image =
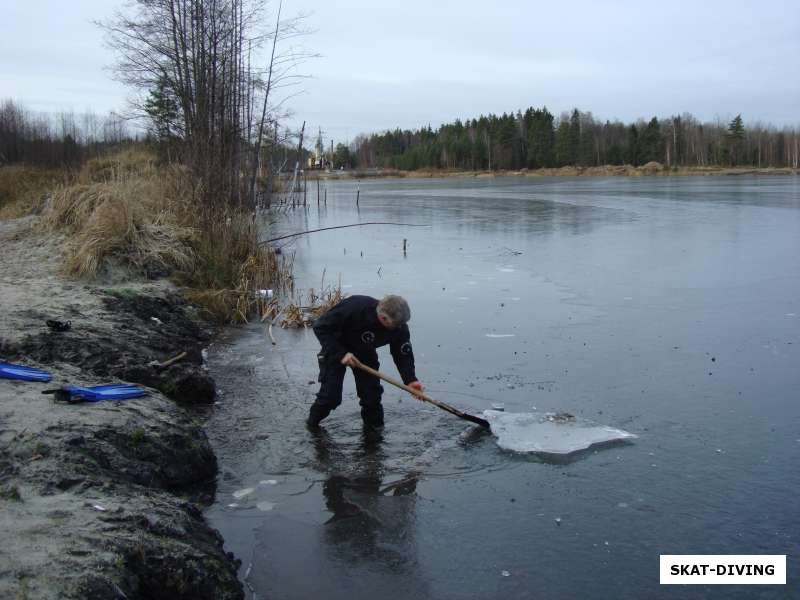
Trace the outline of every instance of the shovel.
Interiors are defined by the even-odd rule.
[[[355,356],[352,361],[354,366],[399,388],[408,392],[422,400],[438,407],[458,417],[489,429],[490,425],[487,420],[465,413],[457,409],[442,402],[435,400],[424,393],[408,386],[362,363]]]

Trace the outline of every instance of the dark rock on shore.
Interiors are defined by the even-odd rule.
[[[213,402],[216,390],[213,381],[203,368],[201,348],[210,338],[210,333],[198,325],[190,314],[191,308],[177,293],[166,293],[160,296],[152,296],[125,290],[112,290],[101,294],[100,298],[107,310],[107,320],[100,323],[75,325],[65,332],[41,330],[26,336],[16,344],[7,344],[5,350],[15,359],[26,357],[44,364],[59,362],[74,365],[99,377],[113,377],[155,388],[174,400],[189,404],[208,404]],[[184,358],[165,369],[152,365],[164,361],[182,352],[187,352]]]

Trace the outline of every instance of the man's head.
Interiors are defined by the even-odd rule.
[[[382,325],[388,329],[395,329],[402,326],[410,320],[410,309],[408,304],[404,298],[396,295],[386,295],[379,303],[377,307],[377,312],[378,318]]]

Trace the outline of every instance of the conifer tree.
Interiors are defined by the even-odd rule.
[[[654,116],[644,129],[639,141],[639,148],[638,157],[642,165],[652,161],[657,161],[661,160],[663,153],[663,141],[661,135],[660,122]]]
[[[561,119],[555,134],[555,161],[557,166],[565,166],[571,164],[572,151],[571,138],[571,129],[569,120]]]
[[[580,118],[580,113],[577,108],[573,110],[569,123],[569,153],[568,164],[573,165],[577,164],[580,150],[581,127]]]
[[[745,131],[742,118],[739,113],[728,125],[727,138],[727,149],[730,163],[733,167],[738,163],[741,150],[741,146],[745,136]]]
[[[529,109],[526,114],[527,124],[527,165],[532,168],[552,167],[554,160],[555,133],[553,127],[554,117],[545,107],[541,109]]]
[[[144,104],[144,109],[152,123],[152,133],[160,143],[166,143],[179,135],[181,118],[179,105],[172,92],[167,78],[162,76],[155,88],[150,90],[149,95]]]
[[[625,158],[625,162],[633,166],[639,166],[639,139],[638,130],[635,124],[631,124],[628,128],[627,133],[627,149]]]

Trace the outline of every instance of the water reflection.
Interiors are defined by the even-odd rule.
[[[417,475],[413,473],[385,482],[385,456],[383,432],[365,429],[359,442],[351,452],[347,452],[332,438],[322,431],[312,436],[319,469],[327,476],[322,487],[325,505],[331,516],[324,524],[323,538],[329,559],[333,562],[344,562],[363,569],[365,563],[373,563],[369,571],[383,571],[393,575],[414,575],[417,554],[414,533]]]
[[[344,599],[375,597],[390,599],[431,597],[429,585],[420,568],[416,535],[418,474],[414,473],[392,475],[386,466],[387,455],[393,451],[385,446],[384,434],[366,429],[362,434],[329,436],[324,429],[309,435],[310,477],[320,483],[312,487],[313,493],[296,496],[296,504],[264,521],[258,528],[251,566],[244,579],[253,597],[309,598]]]

